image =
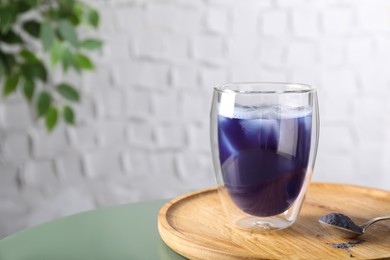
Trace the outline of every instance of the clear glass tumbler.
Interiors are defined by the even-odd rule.
[[[303,201],[306,190],[310,182],[316,156],[319,134],[319,116],[317,96],[315,88],[310,85],[282,83],[236,83],[217,86],[214,90],[211,112],[211,143],[213,159],[219,194],[223,208],[228,218],[239,228],[252,231],[260,231],[286,228],[293,224],[298,217]]]

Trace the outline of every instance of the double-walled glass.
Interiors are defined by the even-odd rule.
[[[281,83],[237,83],[218,86],[214,89],[211,113],[211,144],[215,171],[221,202],[228,218],[239,228],[254,231],[259,231],[285,228],[293,224],[297,218],[301,208],[306,190],[309,184],[313,170],[317,149],[319,133],[319,116],[316,89],[308,85]]]

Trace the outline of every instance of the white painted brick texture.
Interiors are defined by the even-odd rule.
[[[281,10],[277,10],[275,11],[271,11],[265,12],[262,16],[262,31],[264,35],[269,36],[275,36],[286,35],[289,31],[289,19],[287,11]]]
[[[390,77],[388,71],[390,67],[390,1],[344,0],[182,0],[150,0],[90,1],[101,11],[102,25],[97,34],[106,41],[103,50],[94,54],[97,70],[79,77],[75,74],[68,79],[80,85],[83,95],[82,103],[76,108],[79,118],[77,127],[61,126],[51,134],[46,133],[42,124],[36,123],[20,95],[0,100],[0,238],[26,227],[51,219],[94,208],[142,200],[173,197],[186,192],[215,185],[209,143],[209,112],[212,90],[215,85],[231,81],[291,81],[313,84],[318,87],[321,117],[321,136],[317,162],[313,180],[358,184],[390,190],[390,101]],[[55,74],[55,80],[59,80],[63,75]]]

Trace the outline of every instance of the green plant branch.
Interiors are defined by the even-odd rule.
[[[45,122],[46,128],[51,132],[58,123],[60,116],[68,124],[75,124],[76,116],[72,106],[80,101],[81,97],[78,88],[66,82],[54,84],[51,74],[56,68],[61,67],[65,75],[71,68],[81,74],[84,70],[94,70],[94,64],[88,56],[87,52],[101,48],[102,43],[99,39],[89,38],[81,39],[76,30],[81,27],[97,28],[100,20],[98,12],[89,6],[77,0],[18,0],[14,1],[0,0],[0,80],[3,96],[8,96],[20,90],[39,120],[41,117]],[[21,22],[19,18],[29,12],[35,12],[41,19],[31,19]],[[6,51],[3,45],[17,47],[20,51]],[[14,28],[20,22],[20,29],[28,35],[29,40]],[[40,50],[33,50],[33,41],[38,41]]]

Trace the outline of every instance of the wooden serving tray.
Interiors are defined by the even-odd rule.
[[[158,217],[158,227],[160,235],[166,244],[179,254],[191,259],[305,259],[331,259],[350,258],[349,253],[343,249],[333,248],[331,244],[342,243],[357,240],[338,238],[326,233],[317,222],[320,217],[332,212],[340,212],[350,217],[358,224],[362,223],[374,217],[390,214],[390,192],[357,186],[334,184],[312,183],[307,192],[300,216],[295,224],[288,229],[261,233],[253,233],[238,229],[228,222],[222,209],[216,189],[210,189],[191,193],[172,200],[161,208]],[[382,221],[371,226],[361,238],[366,241],[349,249],[354,257],[367,259],[390,258],[390,221]]]

